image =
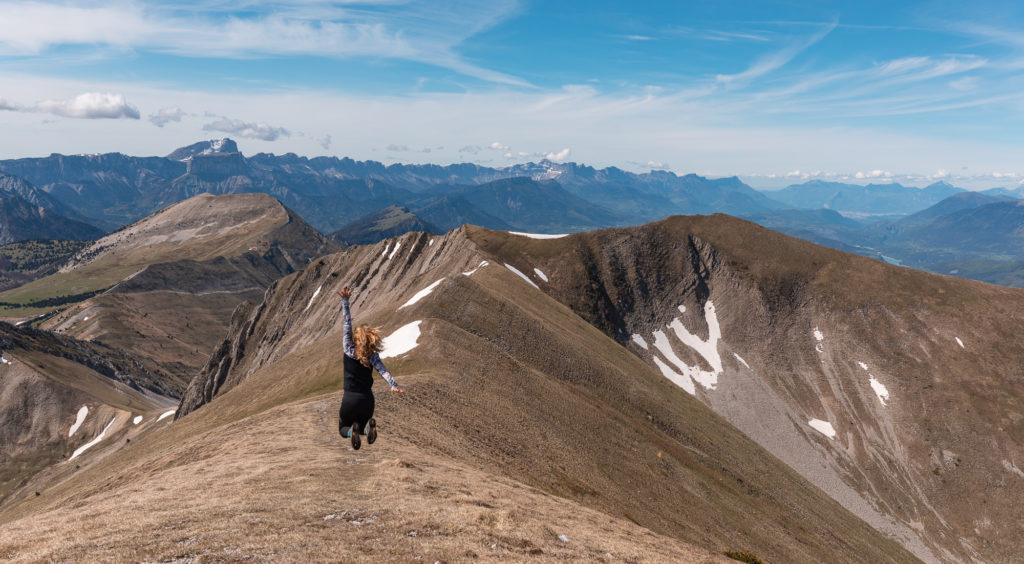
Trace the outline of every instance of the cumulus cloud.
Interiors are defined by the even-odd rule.
[[[890,172],[876,169],[869,172],[857,172],[854,176],[854,178],[859,179],[891,179],[894,175]]]
[[[175,106],[160,109],[155,113],[148,116],[149,121],[158,127],[162,127],[169,122],[180,122],[181,120],[186,114],[180,107]]]
[[[222,118],[203,126],[204,131],[214,131],[227,133],[246,138],[258,139],[266,141],[274,141],[282,136],[288,137],[292,135],[287,129],[280,127],[274,127],[264,123],[254,123],[244,122],[240,120],[227,118]]]
[[[569,156],[571,152],[570,148],[565,148],[560,151],[556,152],[540,153],[537,155],[546,160],[554,162],[562,162],[566,160]]]
[[[510,150],[510,146],[497,142],[492,142],[488,148],[492,150],[504,151],[506,152]]]
[[[83,119],[140,119],[139,110],[133,105],[128,102],[122,94],[88,92],[81,94],[70,100],[46,100],[30,105],[22,105],[4,100],[0,100],[0,110],[24,112],[31,112],[48,113],[64,117]]]

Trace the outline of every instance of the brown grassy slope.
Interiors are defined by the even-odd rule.
[[[530,273],[535,266],[547,274],[549,283],[533,278],[547,292],[650,363],[654,354],[628,341],[634,332],[651,340],[651,332],[678,318],[705,340],[708,334],[702,306],[712,299],[723,330],[720,351],[726,370],[714,391],[698,387],[698,397],[821,488],[875,525],[946,560],[1014,561],[1024,557],[1019,543],[1023,504],[1014,463],[1024,457],[1024,419],[1020,359],[1024,357],[1024,292],[924,273],[819,247],[727,216],[677,217],[636,228],[604,230],[551,240],[535,240],[479,229],[470,230],[470,237],[497,258]],[[834,442],[806,426],[811,417],[830,421],[839,433]],[[887,385],[891,399],[883,406],[868,384],[869,374]],[[708,368],[701,356],[679,343],[674,350],[686,362]],[[820,344],[812,335],[816,328],[825,336]],[[750,363],[747,369],[731,353]]]
[[[0,558],[17,562],[56,561],[164,561],[195,558],[205,562],[300,562],[533,560],[537,561],[728,562],[725,558],[532,488],[514,480],[483,471],[420,446],[397,434],[401,406],[398,398],[381,398],[382,440],[355,453],[336,434],[336,409],[341,396],[336,392],[261,410],[281,390],[275,385],[284,378],[301,387],[320,387],[309,380],[338,381],[320,369],[294,374],[297,357],[265,369],[204,411],[137,439],[131,445],[0,516]],[[320,346],[317,357],[328,356],[328,347]],[[415,390],[417,376],[406,379]]]
[[[262,305],[235,321],[223,355],[207,369],[210,380],[192,382],[197,389],[219,388],[219,397],[237,397],[243,388],[253,395],[252,379],[261,378],[260,397],[314,393],[322,388],[307,383],[310,371],[333,370],[335,382],[340,361],[338,299],[330,293],[347,282],[355,285],[355,322],[383,326],[385,334],[411,321],[424,318],[422,343],[406,358],[387,362],[404,386],[426,376],[430,384],[417,387],[408,398],[381,397],[381,411],[386,413],[385,400],[395,402],[395,433],[456,459],[509,476],[618,516],[626,516],[653,530],[718,550],[748,548],[772,561],[913,561],[913,557],[831,501],[722,420],[567,309],[525,285],[500,265],[486,266],[467,278],[464,274],[481,258],[458,231],[430,243],[422,234],[402,237],[404,253],[387,260],[386,243],[323,258],[305,271],[279,281]],[[395,309],[415,293],[443,276],[445,280],[428,296],[409,308]],[[262,379],[268,367],[284,363],[278,379]],[[218,399],[197,414],[221,405]],[[186,395],[182,407],[195,407]]]

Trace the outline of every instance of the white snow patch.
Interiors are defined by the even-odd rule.
[[[870,380],[869,381],[870,385],[878,397],[883,406],[886,406],[889,399],[889,394],[885,385],[884,385],[869,373]]]
[[[143,420],[143,416],[142,415],[138,415],[133,418],[133,425],[137,425]]]
[[[415,294],[411,299],[397,309],[401,309],[414,304],[432,292],[445,278],[441,278],[430,285],[424,289]]]
[[[434,242],[434,239],[430,239],[428,242],[428,246],[432,246]]]
[[[679,305],[677,309],[682,313],[686,313],[686,309],[685,305]]]
[[[378,355],[382,358],[396,357],[408,352],[417,346],[417,341],[420,335],[420,325],[423,320],[418,320],[401,327],[388,336],[383,339],[383,351]]]
[[[808,423],[811,427],[825,435],[830,439],[835,439],[836,432],[831,424],[828,422],[816,419],[812,419]]]
[[[175,414],[177,410],[176,409],[172,409],[167,411],[163,413],[158,417],[157,422],[161,421],[162,420]]]
[[[507,263],[503,263],[506,267],[524,280],[535,288],[539,289],[539,287],[523,273]]]
[[[469,271],[464,272],[462,273],[466,276],[470,276],[476,272],[476,271],[485,266],[489,265],[489,261],[483,260],[477,267]]]
[[[961,348],[965,348],[965,346],[961,339],[959,337],[955,337],[955,339],[958,344]]]
[[[547,277],[543,272],[536,268],[534,268],[535,273],[545,282],[549,281]]]
[[[317,296],[318,296],[322,289],[322,285],[316,289],[314,293],[311,297],[305,309],[306,310],[308,310]]]
[[[1003,459],[1002,464],[1007,470],[1012,472],[1018,475],[1019,477],[1024,478],[1024,472],[1009,461]]]
[[[823,335],[821,331],[816,327],[815,327],[813,331],[813,334],[816,340],[819,342],[823,341]]]
[[[72,460],[88,449],[96,445],[104,438],[105,434],[111,425],[117,420],[115,416],[107,425],[98,436],[88,443],[76,449],[68,460]]]
[[[11,362],[7,359],[1,356],[0,357],[0,363],[5,364],[11,364]]]
[[[678,374],[667,365],[656,355],[653,358],[655,363],[665,377],[692,395],[694,395],[696,390],[692,379],[688,376]]]
[[[89,317],[90,316],[85,316],[83,319],[83,321],[88,321]]]
[[[691,379],[699,383],[707,389],[712,389],[716,387],[719,375],[723,374],[722,361],[718,350],[718,343],[721,338],[721,330],[718,322],[714,304],[709,300],[705,305],[705,316],[709,330],[709,337],[706,341],[688,331],[683,325],[679,318],[675,318],[667,327],[671,329],[682,343],[696,350],[708,363],[712,367],[711,371],[702,370],[699,365],[689,366],[676,355],[665,333],[660,330],[653,333],[655,347],[673,364],[682,372],[681,378]],[[685,390],[688,386],[680,384]],[[663,374],[667,375],[663,369]]]
[[[390,242],[388,242],[385,247],[383,251],[381,256],[386,256],[390,247]]]
[[[858,361],[858,365],[863,369],[866,371],[868,370],[868,365],[867,365],[863,362]]]
[[[552,239],[564,237],[569,234],[543,234],[529,233],[509,231],[510,234],[520,236],[532,238],[537,239]]]
[[[646,350],[650,349],[649,348],[648,344],[641,335],[637,334],[633,334],[631,337],[634,342],[641,347]]]
[[[397,253],[401,246],[401,242],[397,242],[395,247],[394,248],[388,256],[388,260],[392,259],[396,253]]]
[[[736,353],[732,353],[738,361],[743,364],[746,368],[750,369],[750,367],[748,363],[741,357]]]
[[[69,437],[73,436],[74,434],[80,427],[84,421],[89,411],[87,406],[83,405],[77,412],[76,419],[74,423],[71,427],[68,434]]]

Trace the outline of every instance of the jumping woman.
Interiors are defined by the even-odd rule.
[[[374,367],[389,385],[392,392],[403,393],[381,360],[378,353],[382,350],[382,341],[377,329],[364,325],[355,329],[353,337],[349,300],[352,290],[347,286],[337,292],[342,300],[343,314],[344,390],[339,415],[339,431],[341,436],[350,438],[353,449],[359,450],[361,444],[360,433],[366,433],[368,443],[373,444],[377,437],[376,422],[373,417],[375,401],[372,391],[373,378],[372,374]]]

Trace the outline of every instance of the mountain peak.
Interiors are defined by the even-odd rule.
[[[238,153],[239,151],[236,142],[228,138],[222,138],[198,142],[188,146],[177,149],[168,155],[166,159],[181,161],[187,161],[191,160],[193,156],[202,155],[224,153]]]

